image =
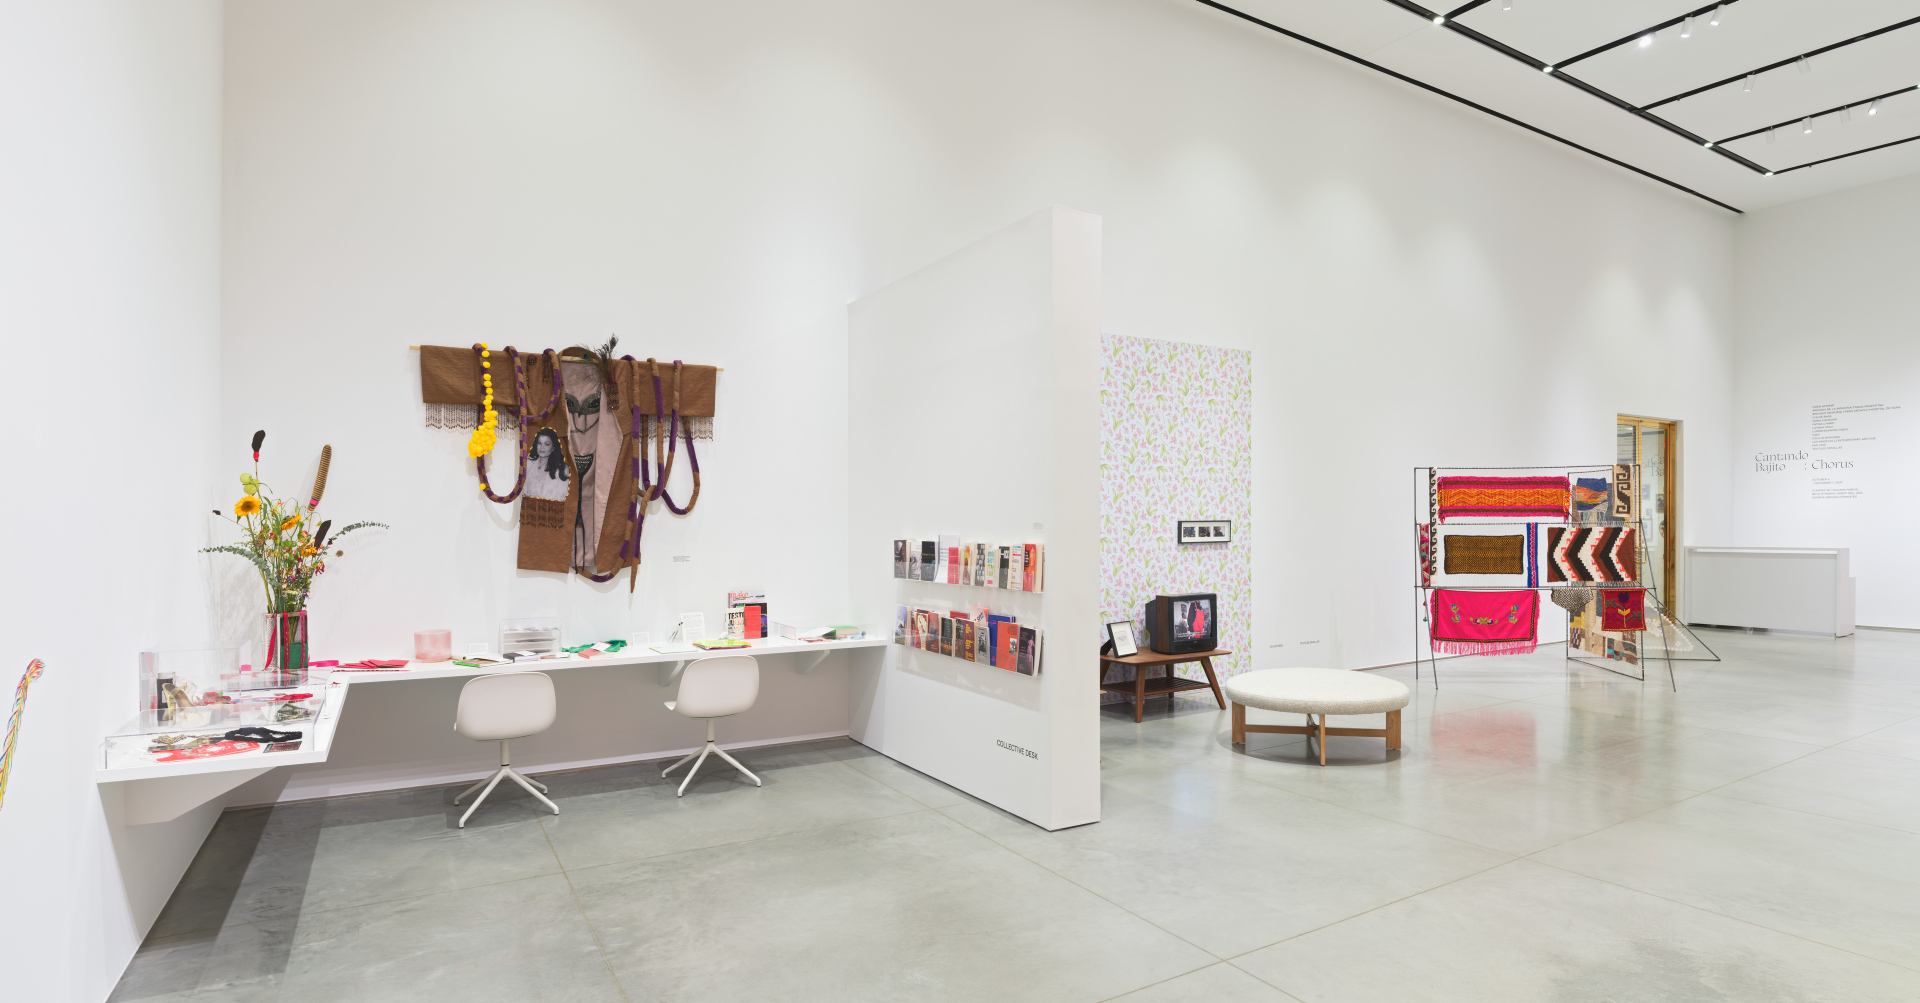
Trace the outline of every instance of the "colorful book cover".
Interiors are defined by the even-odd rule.
[[[935,541],[921,541],[920,548],[920,556],[918,580],[927,581],[934,581],[935,564],[937,559],[936,554],[937,545]]]
[[[922,611],[923,621],[922,646],[924,650],[937,653],[939,649],[939,614],[934,611]]]
[[[990,614],[988,618],[988,640],[989,652],[986,659],[990,664],[999,665],[999,653],[1003,647],[1000,636],[1002,625],[1014,622],[1014,618],[1006,615]]]
[[[1010,624],[1002,628],[1000,642],[1000,656],[995,666],[1011,671],[1016,671],[1018,662],[1020,629],[1017,625]]]
[[[948,656],[952,656],[954,648],[954,634],[955,622],[953,618],[943,614],[940,619],[940,630],[939,653]]]
[[[996,587],[1003,589],[1007,588],[1009,557],[1008,547],[1001,546],[996,548]]]
[[[983,587],[992,587],[994,583],[993,578],[993,563],[991,559],[991,548],[986,544],[980,543],[974,545],[975,559],[975,575],[974,584]]]
[[[1038,570],[1037,545],[1033,544],[1027,544],[1022,546],[1023,558],[1023,577],[1022,590],[1030,592],[1037,591],[1036,579]]]
[[[959,634],[956,640],[956,656],[969,661],[976,661],[977,625],[973,620],[957,620],[956,625],[959,629]]]
[[[1045,592],[1045,580],[1046,558],[1044,544],[1034,544],[1034,592]]]
[[[960,550],[959,537],[955,535],[941,535],[939,539],[939,552],[941,565],[937,580],[949,584],[959,584],[959,560]]]
[[[909,631],[909,609],[903,605],[898,605],[896,609],[896,621],[894,633],[894,643],[904,645],[908,642]],[[904,560],[901,565],[904,569]]]
[[[918,609],[911,610],[909,646],[918,649],[923,649],[925,645],[925,611]]]
[[[899,579],[904,579],[908,577],[908,540],[901,539],[893,541],[894,563],[894,578]]]
[[[1022,674],[1033,675],[1037,674],[1039,629],[1029,626],[1023,626],[1017,629],[1018,641],[1018,652],[1015,670]]]
[[[961,574],[960,585],[974,585],[973,576],[973,544],[963,544],[960,552]]]
[[[1012,544],[1009,548],[1008,589],[1013,590],[1025,591],[1024,567],[1025,555],[1024,546]]]

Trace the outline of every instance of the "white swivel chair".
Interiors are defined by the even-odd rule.
[[[503,777],[512,779],[558,815],[560,809],[542,793],[548,788],[516,771],[509,766],[509,740],[541,733],[554,723],[556,716],[555,690],[550,676],[539,672],[518,672],[483,675],[472,678],[463,686],[458,703],[455,731],[471,740],[500,742],[500,768],[487,779],[473,785],[453,800],[455,804],[484,785],[480,794],[458,821],[461,828]]]
[[[713,753],[724,759],[759,786],[762,781],[715,744],[714,719],[734,715],[750,709],[756,700],[759,686],[759,671],[755,658],[743,655],[728,655],[691,661],[683,671],[676,700],[664,703],[667,708],[685,717],[706,720],[708,725],[706,743],[697,753],[691,753],[662,771],[663,777],[698,756],[679,788],[677,796],[681,796],[708,754]]]

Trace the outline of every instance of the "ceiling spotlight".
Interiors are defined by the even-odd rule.
[[[1751,93],[1753,88],[1755,73],[1750,73],[1746,75],[1743,87],[1743,92]]]
[[[1653,33],[1649,33],[1640,38],[1639,42],[1639,46],[1643,48],[1650,46],[1653,42],[1655,37]]]
[[[1435,15],[1432,20],[1436,26],[1445,24],[1445,17],[1442,15]]]
[[[1871,103],[1867,112],[1869,116],[1877,115],[1882,99],[1876,98]]]
[[[1805,55],[1798,57],[1796,61],[1799,71],[1803,74],[1807,74],[1811,72],[1811,63]]]
[[[1774,176],[1774,172],[1768,171],[1763,175],[1769,177]]]
[[[1554,67],[1551,65],[1545,65],[1542,70],[1545,73],[1550,74],[1554,72]]]
[[[1680,38],[1690,38],[1693,30],[1693,15],[1688,15],[1684,20],[1682,30],[1680,34]]]
[[[1502,10],[1511,10],[1513,6],[1513,0],[1502,0]]]
[[[1724,4],[1716,5],[1710,16],[1709,21],[1709,26],[1717,26],[1721,23],[1722,11]]]
[[[1703,148],[1709,149],[1713,148],[1714,144],[1712,141],[1707,141],[1703,143]]]
[[[1802,119],[1802,131],[1803,135],[1813,133],[1812,119],[1810,116]]]

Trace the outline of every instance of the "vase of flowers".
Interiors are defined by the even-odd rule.
[[[306,603],[315,578],[326,570],[326,552],[345,536],[360,529],[387,524],[368,521],[358,522],[331,533],[331,520],[317,520],[317,508],[325,489],[331,458],[331,446],[324,446],[314,484],[306,502],[276,498],[268,485],[258,479],[258,463],[265,433],[257,430],[252,439],[254,473],[239,476],[244,496],[233,506],[231,518],[217,509],[214,514],[229,518],[245,535],[241,542],[204,548],[202,552],[230,553],[252,562],[261,578],[267,601],[267,653],[261,669],[275,673],[286,684],[304,683],[310,655]]]

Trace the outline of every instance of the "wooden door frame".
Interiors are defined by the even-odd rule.
[[[1681,622],[1685,621],[1679,610],[1679,596],[1683,594],[1678,579],[1679,568],[1678,553],[1681,539],[1680,468],[1682,429],[1683,424],[1680,420],[1616,413],[1616,425],[1632,425],[1639,429],[1656,428],[1665,431],[1664,483],[1660,487],[1666,501],[1666,534],[1663,544],[1662,602]],[[1635,432],[1635,461],[1644,472],[1646,464],[1641,455],[1642,434]]]

